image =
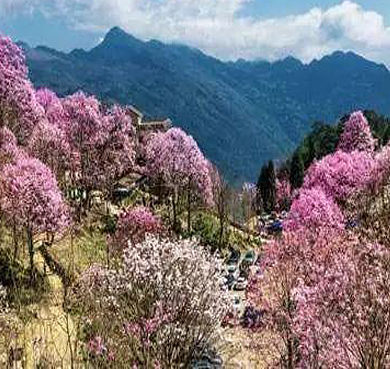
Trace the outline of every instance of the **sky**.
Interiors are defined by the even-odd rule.
[[[336,50],[353,51],[372,60],[390,65],[390,0],[246,0],[0,0],[0,32],[18,40],[25,41],[32,46],[43,45],[66,51],[76,48],[90,49],[99,43],[111,27],[118,26],[142,40],[157,39],[164,42],[182,43],[200,49],[206,53],[224,60],[235,60],[239,58],[277,60],[291,55],[305,62],[317,59]]]

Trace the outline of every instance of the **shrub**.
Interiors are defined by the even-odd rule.
[[[125,250],[122,264],[115,270],[96,265],[88,269],[82,276],[74,295],[75,306],[81,314],[85,322],[86,330],[86,348],[89,359],[105,367],[112,361],[115,367],[132,367],[153,368],[159,366],[164,368],[187,367],[193,358],[194,354],[212,346],[217,337],[221,322],[229,307],[226,293],[220,289],[222,264],[219,260],[209,256],[196,242],[189,240],[171,241],[148,237],[142,243],[131,245]]]
[[[121,254],[128,244],[128,243],[135,244],[144,241],[147,234],[158,234],[163,232],[163,225],[159,218],[154,215],[150,209],[142,206],[138,206],[136,207],[127,209],[120,214],[116,226],[115,232],[109,241],[110,251],[116,254]]]
[[[372,173],[376,166],[376,162],[371,153],[355,151],[349,153],[341,151],[335,153],[327,156],[320,161],[314,163],[308,170],[304,180],[303,188],[307,189],[315,187],[321,187],[328,196],[334,198],[336,202],[342,204],[352,195],[358,191],[364,189],[371,180]]]
[[[307,189],[303,189],[301,190],[298,198],[293,202],[285,224],[286,229],[293,230],[304,228],[315,231],[322,227],[332,228],[340,230],[344,228],[344,218],[338,206],[331,197],[328,196],[318,187]]]
[[[352,113],[349,119],[344,126],[344,130],[340,138],[338,149],[346,152],[359,151],[373,152],[375,147],[376,142],[371,133],[370,127],[367,120],[364,115],[362,111],[359,111]]]

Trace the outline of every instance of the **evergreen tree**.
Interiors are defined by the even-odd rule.
[[[268,164],[268,190],[267,199],[265,207],[267,212],[271,212],[275,210],[276,206],[276,178],[274,165],[272,160],[270,160]]]
[[[257,208],[257,212],[259,213],[263,210],[268,213],[272,212],[276,206],[276,179],[274,165],[271,159],[268,164],[262,166],[260,174],[257,185],[257,196],[256,200]]]
[[[264,204],[263,200],[264,194],[264,190],[266,186],[267,169],[267,165],[263,165],[260,171],[260,173],[256,187],[256,210],[257,214],[261,214],[264,209]]]
[[[299,152],[295,151],[294,155],[293,155],[291,163],[290,176],[290,181],[292,189],[296,189],[301,187],[303,183],[304,175],[304,166],[302,158]]]

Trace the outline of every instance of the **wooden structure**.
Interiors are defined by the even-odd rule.
[[[172,127],[172,121],[168,118],[161,120],[151,120],[153,121],[144,120],[144,116],[143,113],[133,106],[129,106],[127,109],[127,112],[131,118],[136,128],[137,137],[141,141],[147,135],[151,133],[158,132],[165,132]]]

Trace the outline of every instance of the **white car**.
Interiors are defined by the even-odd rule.
[[[237,264],[228,264],[226,268],[227,272],[230,273],[235,273],[237,270]]]
[[[239,277],[236,282],[233,288],[235,289],[233,290],[239,290],[237,291],[245,290],[248,284],[247,280],[245,278],[241,277]]]

